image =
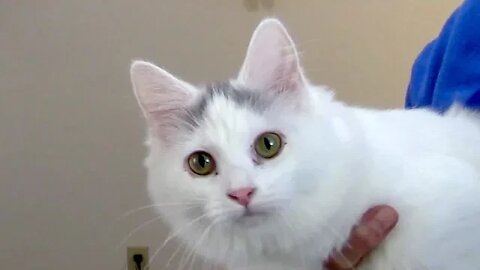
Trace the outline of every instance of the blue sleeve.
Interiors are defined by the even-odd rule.
[[[407,90],[406,103],[406,108],[429,107],[441,112],[445,111],[454,102],[475,109],[480,109],[480,0],[466,0],[449,18],[438,37],[425,47],[414,63],[412,70],[411,80]]]

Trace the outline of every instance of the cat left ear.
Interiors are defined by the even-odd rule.
[[[249,45],[245,59],[237,80],[248,88],[257,89],[273,90],[278,92],[289,91],[293,91],[304,87],[305,83],[305,79],[301,68],[298,54],[294,43],[285,28],[279,20],[275,19],[265,19],[259,25],[254,32]]]

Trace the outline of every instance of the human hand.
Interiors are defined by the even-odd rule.
[[[379,245],[395,226],[398,220],[398,213],[391,207],[384,205],[380,205],[369,209],[362,217],[359,224],[353,228],[348,241],[341,251],[334,251],[324,266],[329,270],[349,270],[354,269],[360,264],[361,260],[365,257]]]

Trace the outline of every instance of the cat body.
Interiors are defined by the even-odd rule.
[[[332,250],[341,248],[359,217],[371,206],[387,203],[399,212],[400,220],[385,242],[363,262],[359,269],[379,270],[454,269],[480,269],[480,160],[480,120],[478,116],[460,108],[454,108],[443,116],[424,109],[382,111],[351,107],[335,100],[327,88],[312,85],[304,77],[294,45],[283,26],[277,20],[267,19],[261,23],[252,37],[245,61],[237,78],[226,83],[195,87],[176,78],[154,65],[139,61],[134,63],[131,70],[134,89],[147,121],[149,155],[145,162],[148,172],[148,189],[151,197],[176,237],[182,240],[195,254],[230,270],[299,269],[318,270]],[[261,146],[273,134],[279,140],[270,142],[280,144],[273,156],[264,155]],[[239,199],[240,193],[246,186],[251,190],[246,201]],[[179,204],[177,208],[162,205]]]

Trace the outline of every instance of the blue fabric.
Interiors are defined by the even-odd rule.
[[[406,108],[430,107],[440,112],[445,111],[454,102],[475,109],[480,109],[480,0],[466,0],[449,18],[438,37],[426,46],[413,65],[411,78],[406,97]]]

